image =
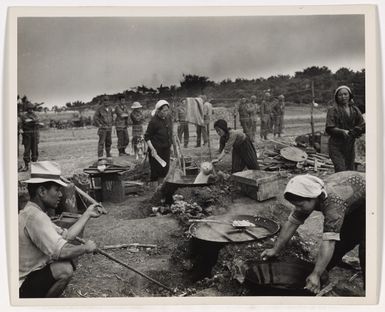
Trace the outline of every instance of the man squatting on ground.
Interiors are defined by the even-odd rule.
[[[315,176],[307,175],[300,175],[293,178],[289,181],[284,192],[284,197],[296,207],[289,216],[278,237],[273,248],[263,251],[260,257],[264,260],[277,256],[294,234],[299,226],[307,219],[314,210],[322,212],[324,218],[322,240],[314,269],[307,278],[305,288],[315,293],[320,292],[320,278],[325,270],[329,270],[342,262],[342,257],[359,244],[359,258],[365,287],[365,272],[366,206],[366,185],[365,174],[352,171],[345,171],[330,175],[323,181]]]
[[[98,145],[98,159],[103,158],[103,152],[105,147],[106,153],[106,157],[111,157],[112,134],[113,116],[113,112],[110,106],[109,97],[104,95],[101,105],[96,109],[94,116],[94,124],[99,128],[98,131],[99,140]]]
[[[22,144],[24,145],[24,153],[23,157],[24,163],[24,167],[21,168],[21,171],[28,171],[30,162],[36,162],[38,159],[39,152],[38,154],[39,134],[39,121],[38,116],[34,113],[33,109],[35,107],[33,103],[29,102],[27,104],[27,112],[21,115]]]
[[[115,126],[118,140],[117,145],[119,156],[129,155],[125,152],[125,150],[129,143],[129,137],[127,128],[128,126],[129,111],[125,101],[125,97],[121,97],[120,100],[119,104],[115,107],[115,115],[116,113]]]
[[[57,297],[61,295],[71,278],[75,269],[73,261],[78,256],[96,251],[96,244],[90,240],[81,245],[74,245],[70,243],[82,231],[89,219],[98,217],[105,212],[99,204],[91,204],[77,222],[68,229],[63,229],[55,225],[46,213],[50,208],[56,208],[62,195],[59,187],[67,185],[60,180],[60,169],[57,163],[46,161],[31,164],[31,178],[27,180],[30,199],[25,206],[19,213],[18,219],[19,227],[19,298],[34,298]]]

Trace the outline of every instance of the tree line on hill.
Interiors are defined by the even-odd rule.
[[[284,94],[287,105],[300,105],[310,103],[313,99],[311,86],[314,85],[314,101],[323,106],[327,106],[334,102],[334,90],[341,85],[346,85],[350,87],[355,97],[354,99],[357,106],[364,109],[365,105],[365,70],[356,71],[343,67],[339,69],[334,73],[327,67],[312,66],[300,71],[295,72],[294,76],[288,75],[284,75],[270,76],[269,78],[243,79],[245,78],[228,79],[218,82],[211,81],[209,77],[192,74],[184,74],[179,86],[175,85],[167,86],[160,85],[159,87],[155,88],[148,87],[143,85],[132,88],[119,93],[109,95],[111,101],[117,103],[123,96],[127,102],[139,101],[146,108],[152,108],[156,100],[163,99],[175,102],[184,97],[193,97],[203,94],[207,95],[210,100],[214,105],[218,105],[226,107],[231,107],[242,97],[248,98],[252,95],[256,95],[260,101],[267,90],[274,96]],[[66,103],[63,107],[54,106],[51,110],[55,111],[66,110],[82,110],[88,108],[92,108],[99,104],[105,94],[95,96],[90,102],[75,101]]]

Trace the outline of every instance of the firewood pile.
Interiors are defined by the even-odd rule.
[[[306,152],[296,147],[290,147],[294,152],[298,151],[306,155],[303,160],[297,161],[293,159],[289,159],[282,156],[282,147],[277,147],[277,146],[272,149],[264,150],[259,158],[260,158],[259,164],[262,170],[270,171],[287,170],[301,170],[308,171],[310,170],[315,172],[320,171],[328,171],[334,169],[331,159],[326,154],[319,153],[314,150],[308,149]]]

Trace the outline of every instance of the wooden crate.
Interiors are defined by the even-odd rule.
[[[102,176],[102,195],[103,201],[107,201],[117,203],[127,200],[127,195],[134,193],[140,193],[143,189],[143,183],[139,182],[131,181],[124,181],[123,178],[124,173],[115,173],[113,174],[106,174]]]
[[[258,170],[248,170],[232,174],[232,179],[240,184],[242,192],[246,195],[258,201],[264,201],[268,199],[276,197],[279,193],[279,186],[278,182],[280,178],[278,173],[269,172]]]

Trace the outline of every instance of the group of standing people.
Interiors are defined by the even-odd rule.
[[[128,127],[130,123],[132,124],[132,146],[135,154],[137,153],[138,145],[142,139],[143,133],[143,125],[144,117],[142,111],[142,105],[138,102],[134,102],[131,107],[132,111],[130,114],[124,97],[120,97],[120,101],[114,109],[108,96],[104,96],[102,102],[95,112],[93,120],[98,129],[99,142],[98,143],[98,159],[103,158],[105,149],[106,157],[111,157],[112,135],[112,127],[115,125],[118,140],[117,147],[120,156],[127,155],[126,149],[129,144],[130,140],[129,141]],[[114,113],[116,117],[114,120]],[[129,120],[130,117],[131,122]]]
[[[203,109],[202,113],[203,117],[203,125],[195,125],[196,129],[196,143],[195,147],[201,147],[201,143],[203,138],[203,146],[207,145],[209,140],[210,132],[210,124],[212,117],[213,112],[213,108],[206,95],[200,95],[198,98],[202,101],[203,105]],[[178,123],[177,133],[180,142],[182,142],[182,136],[183,138],[183,144],[186,149],[188,147],[189,139],[189,124],[186,119],[187,113],[187,99],[182,99],[177,105],[176,110],[176,114],[175,118]]]
[[[353,105],[353,96],[349,87],[341,86],[335,90],[335,105],[327,112],[326,132],[330,134],[329,152],[335,167],[336,173],[323,180],[311,175],[298,175],[289,181],[284,192],[284,198],[294,206],[273,247],[262,252],[260,257],[265,260],[279,255],[296,231],[314,211],[320,211],[324,217],[322,241],[314,268],[306,280],[306,289],[317,294],[321,287],[321,275],[335,266],[340,264],[344,255],[358,245],[359,249],[359,257],[365,288],[366,256],[366,186],[365,174],[353,171],[355,139],[365,132],[365,122],[360,110]],[[86,253],[93,253],[97,247],[93,241],[88,241],[81,245],[75,245],[71,243],[82,230],[90,219],[98,217],[106,211],[98,204],[91,205],[74,225],[67,230],[57,227],[47,215],[48,208],[56,208],[62,195],[59,187],[67,185],[60,179],[61,174],[59,166],[52,162],[36,162],[31,165],[31,178],[27,181],[30,200],[19,213],[19,298],[59,297],[71,278],[76,267],[74,259]],[[174,142],[172,117],[170,113],[170,104],[164,100],[159,100],[151,114],[151,118],[144,136],[148,146],[152,181],[162,182],[169,169],[171,147]],[[232,153],[232,173],[245,169],[259,169],[255,148],[247,132],[229,128],[225,120],[219,119],[214,124],[214,128],[223,141],[223,149],[214,163],[222,160],[226,154]],[[99,135],[106,146],[107,156],[110,151],[107,147],[106,141],[110,135],[113,119],[112,110],[108,105],[108,96],[94,115],[99,127]],[[122,100],[115,110],[117,117],[115,121],[119,140],[118,148],[124,148],[128,138],[124,132],[127,128],[126,117],[127,111]],[[35,121],[31,106],[27,106],[29,110],[20,120],[29,125],[28,118]],[[134,103],[131,117],[140,106]],[[33,153],[32,160],[37,160],[37,155]],[[132,131],[139,134],[139,127]],[[29,131],[24,137],[29,137]]]
[[[257,102],[257,97],[253,94],[249,100],[242,98],[238,108],[239,117],[241,126],[245,134],[249,137],[252,142],[254,143],[257,129],[257,121],[259,116],[260,122],[260,136],[261,140],[267,140],[268,133],[273,132],[274,136],[280,137],[283,129],[283,124],[285,109],[285,99],[284,95],[280,95],[276,98],[272,98],[270,92],[265,92],[263,99],[260,105]]]

